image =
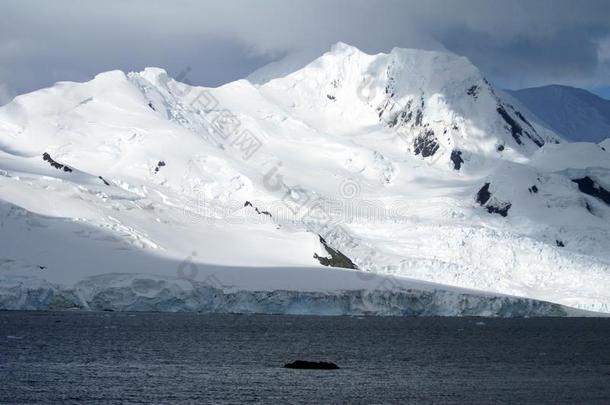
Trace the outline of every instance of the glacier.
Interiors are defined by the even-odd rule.
[[[393,289],[355,290],[341,290],[329,292],[278,290],[269,291],[245,290],[230,291],[205,283],[175,278],[153,277],[135,274],[105,274],[83,280],[70,289],[39,280],[15,279],[4,280],[0,286],[0,308],[26,310],[65,310],[183,312],[248,314],[253,313],[333,316],[343,315],[356,316],[476,316],[493,317],[586,316],[591,314],[551,303],[516,297],[490,296],[457,290],[397,288]]]

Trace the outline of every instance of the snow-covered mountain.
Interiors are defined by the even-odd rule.
[[[610,137],[610,102],[586,90],[562,85],[551,85],[540,87],[523,89],[509,92],[537,116],[544,121],[546,125],[554,131],[567,139],[574,141],[599,142]]]
[[[284,77],[266,69],[267,80],[254,84],[244,79],[213,89],[190,86],[172,79],[161,69],[151,68],[139,73],[106,72],[85,83],[58,83],[50,88],[20,96],[0,110],[0,308],[64,308],[235,311],[342,314],[557,315],[572,313],[565,306],[610,313],[610,153],[597,144],[566,143],[493,87],[467,59],[444,53],[397,48],[388,54],[369,55],[342,43],[310,64]]]

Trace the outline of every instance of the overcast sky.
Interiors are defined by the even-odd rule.
[[[113,69],[140,70],[147,66],[164,67],[173,77],[190,65],[189,80],[196,84],[212,86],[243,77],[259,67],[288,53],[305,49],[321,53],[337,41],[347,42],[369,53],[389,51],[393,46],[448,50],[468,57],[499,87],[516,88],[555,83],[567,84],[593,89],[610,97],[610,0],[422,0],[416,1],[400,0],[229,0],[207,1],[183,0],[110,0],[88,1],[66,0],[0,0],[0,105],[14,95],[50,85],[59,80],[86,80],[99,72]]]

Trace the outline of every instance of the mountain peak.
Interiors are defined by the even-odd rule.
[[[330,52],[333,53],[353,54],[354,53],[363,53],[361,50],[356,47],[340,41],[331,46]]]
[[[575,141],[585,141],[598,142],[610,136],[610,102],[586,90],[563,85],[548,85],[539,87],[510,91],[510,93],[541,119],[550,128],[566,138]]]
[[[484,78],[479,69],[466,58],[447,52],[413,49],[393,48],[391,52],[371,55],[344,43],[337,43],[331,50],[304,67],[284,77],[279,77],[261,86],[261,92],[276,99],[286,99],[286,95],[290,95],[292,114],[321,131],[336,133],[355,133],[359,127],[381,126],[393,131],[407,141],[410,152],[443,163],[449,162],[452,153],[463,152],[463,158],[468,160],[469,156],[480,155],[498,157],[498,149],[502,149],[504,158],[519,159],[530,154],[549,140],[558,141],[552,133],[535,125],[528,112],[518,110]]]
[[[102,72],[95,75],[94,80],[98,82],[105,82],[122,81],[126,80],[126,76],[124,72],[120,70],[112,70],[110,71]]]
[[[330,51],[296,71],[255,86],[243,80],[215,88],[194,87],[171,80],[163,69],[150,68],[138,73],[107,72],[86,83],[64,83],[22,96],[0,109],[0,219],[13,236],[0,246],[0,256],[5,258],[4,274],[45,278],[52,283],[77,283],[84,277],[106,277],[110,269],[148,274],[136,277],[196,276],[199,271],[219,278],[217,285],[256,291],[328,289],[326,284],[306,274],[325,264],[358,267],[361,271],[382,272],[498,293],[519,295],[608,311],[610,208],[608,202],[610,155],[598,145],[543,145],[555,138],[491,85],[468,60],[449,53],[396,48],[386,54],[370,55],[342,43]],[[338,288],[346,287],[339,273],[334,273]],[[97,288],[96,278],[84,280]],[[380,281],[369,277],[374,288]]]
[[[165,69],[156,67],[146,67],[144,70],[138,73],[140,76],[153,83],[164,81],[168,81],[169,77]]]

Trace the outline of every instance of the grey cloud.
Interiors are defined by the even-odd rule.
[[[49,85],[58,80],[84,80],[101,71],[112,69],[139,70],[146,66],[161,66],[174,75],[191,65],[190,81],[204,85],[218,85],[241,77],[272,60],[295,50],[312,49],[321,52],[337,40],[350,43],[370,53],[390,50],[394,46],[450,50],[468,57],[481,67],[492,80],[510,87],[553,82],[601,87],[608,85],[609,61],[599,61],[599,43],[610,36],[610,2],[606,0],[569,1],[565,0],[510,1],[488,0],[451,1],[447,0],[420,1],[392,0],[367,1],[361,0],[278,0],[156,1],[146,0],[85,2],[73,0],[5,0],[0,3],[0,82],[19,93]]]
[[[7,85],[0,83],[0,105],[2,105],[10,101],[14,96],[9,89]]]
[[[456,53],[467,55],[478,66],[502,85],[513,88],[560,82],[583,86],[600,86],[609,78],[599,73],[600,65],[598,58],[598,47],[600,39],[603,35],[603,30],[590,27],[583,27],[576,29],[566,29],[555,32],[552,36],[530,37],[519,34],[509,39],[501,40],[491,36],[485,37],[475,32],[460,30],[446,32],[442,40],[448,48]]]

